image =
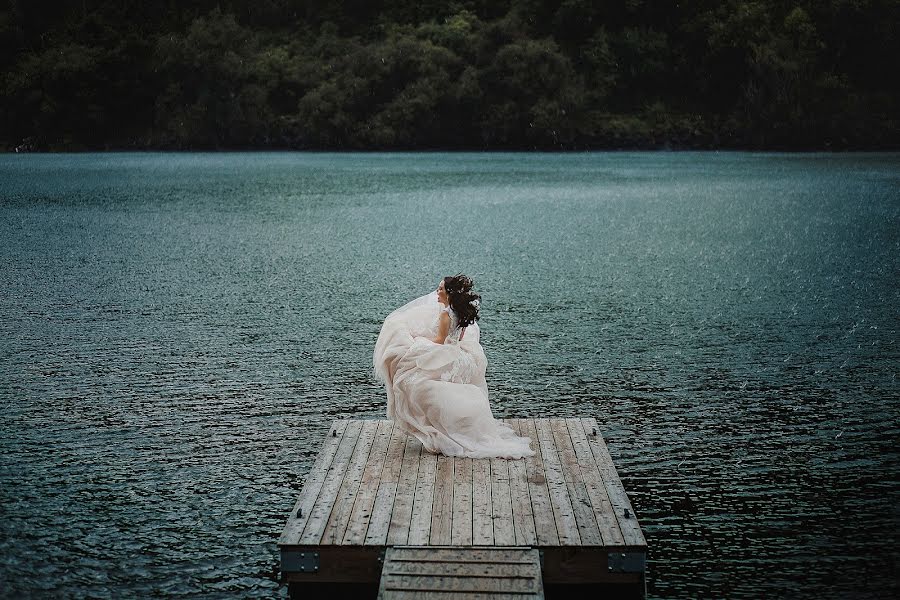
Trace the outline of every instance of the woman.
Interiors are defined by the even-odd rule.
[[[490,409],[485,379],[486,359],[479,341],[480,331],[477,324],[480,296],[472,292],[472,281],[463,275],[443,278],[434,292],[413,301],[391,313],[385,321],[375,346],[374,363],[376,374],[385,383],[387,392],[387,415],[406,431],[420,440],[428,451],[450,456],[520,458],[533,455],[529,438],[517,436],[511,428],[494,419]]]

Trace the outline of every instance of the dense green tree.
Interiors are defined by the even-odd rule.
[[[497,51],[491,63],[481,74],[481,88],[487,90],[485,97],[485,111],[481,125],[486,145],[511,146],[525,145],[545,147],[572,143],[576,137],[576,114],[581,106],[582,88],[569,59],[561,54],[556,44],[550,39],[538,40],[519,40],[505,45]]]
[[[155,56],[160,82],[165,84],[156,102],[157,126],[162,143],[185,147],[193,144],[205,147],[223,147],[247,144],[264,140],[269,119],[267,94],[259,77],[271,74],[256,71],[258,47],[255,36],[236,22],[233,16],[215,9],[208,16],[195,19],[185,34],[167,34],[160,36],[156,43]]]
[[[744,147],[789,148],[896,147],[900,138],[897,103],[900,81],[889,69],[900,50],[900,9],[896,0],[581,0],[455,0],[450,2],[361,0],[9,0],[0,11],[0,148],[72,149],[87,148],[481,148]]]

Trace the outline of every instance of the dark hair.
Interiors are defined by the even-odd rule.
[[[453,276],[444,277],[444,285],[448,298],[450,306],[457,315],[459,328],[465,327],[473,323],[479,319],[479,311],[481,296],[471,291],[473,284],[472,280],[468,277],[461,274]]]

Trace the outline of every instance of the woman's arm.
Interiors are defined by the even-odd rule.
[[[437,336],[432,340],[438,344],[443,344],[447,336],[449,331],[450,321],[450,317],[448,313],[442,312],[439,318],[439,324]]]

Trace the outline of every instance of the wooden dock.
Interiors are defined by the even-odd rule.
[[[531,437],[536,456],[520,460],[455,458],[427,453],[420,442],[386,420],[335,420],[279,540],[282,575],[293,591],[302,590],[305,584],[369,584],[377,591],[380,582],[401,580],[388,570],[393,556],[407,556],[414,551],[435,553],[490,550],[536,550],[541,566],[541,586],[599,585],[624,592],[623,596],[643,597],[646,543],[595,419],[505,419],[518,434]],[[450,568],[450,574],[425,569],[434,586],[446,588],[454,580],[468,590],[472,584],[471,573]],[[382,598],[402,597],[392,591],[381,586]],[[387,553],[392,548],[402,554]]]

